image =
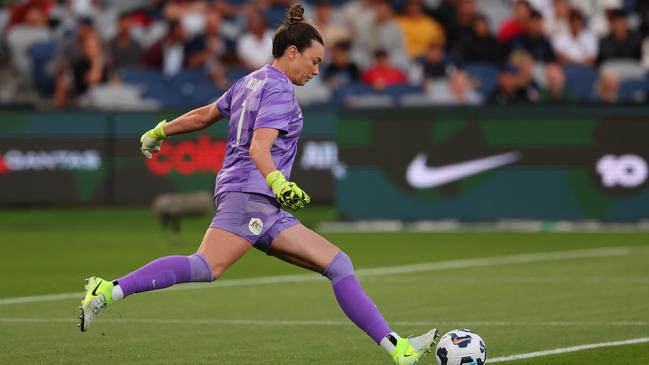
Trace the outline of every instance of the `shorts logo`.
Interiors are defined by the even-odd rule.
[[[263,226],[263,222],[258,218],[251,218],[249,222],[248,228],[253,234],[258,235],[261,233]]]

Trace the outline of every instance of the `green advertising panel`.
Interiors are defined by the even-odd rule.
[[[199,132],[173,137],[163,143],[161,151],[148,161],[139,152],[139,139],[142,133],[153,126],[158,120],[175,118],[179,113],[166,113],[38,112],[6,111],[0,114],[0,204],[147,204],[156,196],[163,193],[213,190],[216,175],[220,170],[226,153],[227,125],[225,120]],[[336,117],[332,112],[304,111],[305,124],[292,174],[317,202],[329,203],[333,202],[334,182],[332,170],[337,165],[337,149],[335,141]]]
[[[477,221],[504,219],[598,219],[608,221],[629,221],[649,218],[648,164],[649,156],[649,108],[571,108],[509,107],[496,108],[397,110],[375,112],[368,110],[343,113],[338,128],[340,159],[346,169],[344,177],[337,181],[337,204],[343,216],[350,219],[401,219],[405,220],[450,219]]]

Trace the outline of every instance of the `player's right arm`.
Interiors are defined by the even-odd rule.
[[[286,180],[285,176],[275,167],[270,150],[280,131],[272,128],[258,128],[254,130],[249,151],[250,158],[261,173],[265,178],[267,183],[272,190],[277,200],[283,208],[296,211],[301,209],[310,203],[310,196],[293,182]]]
[[[208,105],[194,109],[169,122],[163,120],[154,128],[144,133],[140,138],[141,144],[140,150],[145,157],[149,159],[153,156],[151,155],[159,151],[162,143],[168,136],[179,134],[187,133],[203,129],[218,121],[224,117],[223,113],[219,109],[216,103],[212,103]]]

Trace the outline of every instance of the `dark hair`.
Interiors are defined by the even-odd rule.
[[[583,15],[581,11],[579,9],[575,8],[571,8],[569,12],[569,20],[570,22],[576,20],[584,21],[585,20]]]
[[[374,55],[375,59],[383,58],[388,56],[387,50],[380,48],[374,51]]]
[[[542,20],[543,18],[543,17],[542,13],[535,9],[533,9],[530,14],[530,18],[533,19],[537,19]]]
[[[311,25],[304,21],[304,8],[299,4],[295,4],[288,10],[287,19],[276,32],[273,39],[273,45],[272,54],[275,59],[280,58],[288,47],[292,45],[296,47],[299,52],[303,52],[306,48],[310,47],[313,39],[324,45],[322,38],[318,31]]]
[[[610,11],[609,16],[611,20],[616,19],[626,19],[627,15],[627,12],[623,9],[614,9]]]

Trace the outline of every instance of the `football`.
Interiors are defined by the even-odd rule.
[[[486,363],[487,357],[487,352],[485,343],[481,337],[477,334],[468,329],[457,329],[449,332],[442,336],[436,348],[436,359],[438,365],[482,365]]]

